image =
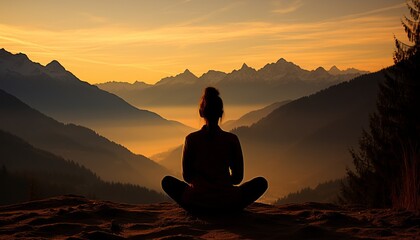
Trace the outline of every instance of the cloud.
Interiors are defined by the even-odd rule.
[[[295,0],[288,4],[283,4],[282,2],[275,4],[281,6],[277,6],[276,9],[272,10],[273,13],[281,14],[285,14],[294,12],[303,6],[303,4],[301,0]]]
[[[190,20],[185,22],[177,23],[176,26],[183,26],[195,24],[209,19],[217,15],[228,11],[235,8],[241,2],[234,2],[225,6],[221,6],[221,7],[214,10],[201,16]]]
[[[109,20],[104,17],[100,16],[85,12],[80,12],[79,15],[84,18],[89,22],[96,24],[104,24],[109,22]]]
[[[399,19],[394,17],[372,16],[367,16],[356,18],[344,18],[340,20],[305,23],[293,23],[247,22],[202,26],[175,26],[146,30],[109,26],[90,29],[84,29],[60,31],[54,31],[31,28],[22,28],[5,25],[0,25],[0,37],[3,43],[9,42],[52,50],[54,48],[74,50],[78,49],[84,52],[99,50],[101,46],[106,47],[118,46],[122,47],[127,46],[135,47],[148,46],[159,46],[164,45],[176,47],[203,45],[214,43],[250,41],[261,38],[272,41],[296,41],[294,45],[302,45],[305,41],[312,42],[338,42],[342,40],[350,43],[370,41],[388,34],[392,37],[392,30],[399,30]],[[266,40],[263,44],[271,45]]]
[[[401,9],[406,7],[406,3],[402,3],[398,4],[390,6],[377,9],[369,11],[343,16],[337,19],[337,20],[344,19],[355,19],[367,16],[375,15],[376,14],[386,12],[393,10]]]
[[[58,57],[80,62],[102,66],[109,69],[113,66],[122,68],[128,73],[132,69],[137,74],[144,74],[138,69],[150,72],[161,72],[161,77],[174,74],[180,69],[190,68],[205,71],[211,66],[224,67],[223,71],[228,71],[245,61],[255,65],[264,64],[282,57],[308,68],[323,63],[333,62],[362,63],[370,69],[384,66],[392,61],[393,33],[404,33],[398,16],[384,16],[380,13],[401,8],[401,4],[394,6],[328,20],[309,22],[279,22],[259,21],[237,22],[203,25],[193,24],[227,10],[229,5],[209,13],[209,15],[181,24],[142,29],[128,26],[117,26],[109,24],[98,24],[88,29],[71,29],[56,31],[39,28],[0,24],[0,45],[6,49],[41,56],[47,62]],[[301,1],[295,1],[289,6],[290,11],[300,8]],[[84,16],[99,23],[107,20],[86,15]],[[346,68],[351,66],[343,64]]]

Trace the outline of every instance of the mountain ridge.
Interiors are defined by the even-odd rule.
[[[249,126],[257,122],[268,115],[270,113],[281,106],[291,102],[291,100],[287,100],[280,102],[276,102],[267,106],[263,108],[251,111],[243,115],[239,118],[235,120],[233,120],[227,121],[222,123],[222,128],[227,131],[229,131],[235,128],[243,126]]]
[[[149,203],[162,201],[166,199],[164,195],[146,188],[127,184],[105,182],[94,173],[83,166],[73,161],[70,161],[46,151],[38,149],[21,139],[9,133],[0,130],[0,165],[2,168],[0,171],[0,205],[9,204],[13,204],[30,200],[66,194],[82,194],[104,200],[111,200],[129,203]]]
[[[355,146],[363,128],[367,127],[369,115],[374,111],[379,83],[385,79],[385,69],[377,72],[360,76],[350,81],[337,84],[314,94],[300,98],[276,109],[263,119],[249,127],[239,127],[231,132],[237,134],[243,144],[244,154],[248,159],[248,165],[254,175],[267,175],[268,179],[272,181],[272,191],[285,194],[285,188],[290,192],[295,191],[302,187],[311,186],[315,183],[343,177],[347,166],[351,166],[351,157],[348,151],[349,147]]]
[[[160,191],[160,181],[163,176],[167,174],[167,170],[153,161],[141,155],[134,154],[124,147],[111,141],[88,128],[71,124],[66,124],[59,122],[54,119],[39,112],[13,96],[0,89],[0,112],[2,117],[0,119],[0,129],[13,134],[29,143],[35,147],[52,153],[61,157],[72,160],[85,166],[93,171],[106,180],[138,184]]]
[[[175,76],[167,77],[162,79],[156,83],[156,85],[169,84],[174,84],[178,83],[185,84],[193,84],[194,82],[194,81],[198,80],[198,77],[192,73],[189,69],[187,69],[182,73],[178,74]]]
[[[183,137],[193,129],[178,122],[166,119],[151,111],[137,108],[118,96],[81,80],[65,69],[58,61],[54,60],[46,66],[33,62],[24,54],[13,54],[3,49],[0,52],[0,88],[15,96],[32,107],[62,122],[79,124],[93,129],[98,132],[127,146],[139,153],[150,154],[157,150],[151,140],[156,140],[156,136],[141,133],[148,131],[157,132],[161,129],[160,138],[165,140],[164,146],[171,147],[174,141],[182,141]],[[137,142],[131,140],[135,135]],[[127,134],[132,136],[128,139]]]
[[[214,70],[210,70],[199,77],[196,76],[188,70],[175,76],[164,78],[157,83],[146,88],[137,88],[132,84],[127,84],[125,88],[121,88],[115,87],[115,84],[105,83],[97,84],[98,87],[122,97],[129,102],[136,106],[143,107],[187,105],[195,105],[200,96],[202,89],[208,86],[213,86],[219,89],[227,104],[236,105],[267,105],[273,102],[299,98],[301,96],[310,94],[337,83],[349,80],[365,72],[342,73],[333,75],[323,68],[319,68],[311,71],[303,69],[291,62],[286,61],[284,58],[280,58],[276,63],[269,63],[257,70],[243,63],[240,69],[235,69],[228,73]]]
[[[289,62],[283,58],[281,58],[277,61],[272,63],[268,63],[258,70],[248,66],[246,63],[243,63],[239,69],[234,69],[229,72],[225,72],[211,69],[204,73],[199,77],[198,77],[192,72],[188,69],[185,69],[184,72],[176,74],[175,76],[171,76],[165,77],[161,79],[154,84],[150,84],[146,83],[147,85],[152,86],[158,84],[162,84],[162,80],[171,79],[182,76],[187,73],[199,79],[202,78],[210,73],[218,73],[225,76],[234,72],[243,71],[254,71],[258,72],[263,71],[269,71],[266,69],[275,68],[280,68],[283,70],[288,69],[299,70],[305,70],[292,62]],[[345,70],[340,70],[337,66],[333,65],[328,71],[324,67],[320,66],[313,70],[306,70],[304,71],[310,72],[314,72],[324,70],[328,73],[332,75],[353,74],[357,74],[361,75],[366,74],[371,72],[367,71],[361,70],[354,68],[349,68]],[[121,81],[110,81],[94,84],[97,86],[103,86],[109,83],[113,83],[117,82],[131,85],[135,85],[139,81],[135,81],[132,83]]]
[[[23,94],[13,94],[19,91],[16,91],[4,82],[9,81],[8,77],[14,78],[12,77],[16,75],[10,74],[10,72],[25,76],[33,76],[41,78],[39,79],[30,79],[32,80],[40,82],[47,77],[42,74],[50,75],[51,71],[55,73],[52,77],[67,75],[72,77],[72,80],[76,80],[79,88],[88,89],[87,91],[91,93],[99,93],[103,96],[110,98],[115,101],[117,98],[121,104],[127,102],[114,95],[105,95],[109,94],[92,85],[91,85],[86,82],[82,81],[64,68],[58,61],[54,60],[45,66],[31,61],[26,55],[21,53],[17,54],[13,54],[3,49],[3,51],[0,55],[0,60],[1,66],[5,66],[1,70],[0,75],[1,79],[0,83],[0,87],[18,97]],[[136,108],[127,104],[124,108],[132,111],[136,109]],[[52,79],[47,78],[48,82],[43,84],[54,83],[56,79]],[[38,99],[32,98],[33,101],[27,101],[30,105]],[[31,71],[23,71],[20,67],[24,67]],[[144,110],[139,110],[144,113],[151,113],[150,111]],[[50,86],[41,86],[39,90],[49,87]],[[23,86],[25,79],[19,79]],[[156,120],[161,117],[154,113]],[[62,85],[58,85],[56,88],[64,87]],[[42,111],[44,107],[37,107]],[[21,86],[15,85],[16,89]],[[66,85],[67,87],[71,87],[73,85]],[[16,78],[12,80],[18,81]],[[30,87],[38,87],[33,85]],[[9,90],[14,90],[14,92]]]

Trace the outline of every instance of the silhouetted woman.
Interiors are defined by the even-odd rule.
[[[236,135],[222,130],[218,125],[219,120],[223,114],[223,102],[219,95],[218,90],[212,87],[207,87],[201,99],[199,111],[201,117],[205,119],[206,124],[198,131],[189,134],[186,138],[183,151],[182,161],[184,182],[170,176],[166,176],[162,181],[162,187],[165,192],[181,206],[188,210],[195,211],[236,211],[244,208],[258,199],[266,191],[268,184],[266,180],[262,177],[258,177],[239,186],[234,186],[241,183],[243,176],[243,156],[239,140]]]

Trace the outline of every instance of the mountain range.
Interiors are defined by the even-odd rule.
[[[286,100],[281,102],[276,102],[265,107],[260,109],[255,110],[245,114],[238,119],[234,120],[230,120],[222,123],[222,127],[225,131],[229,131],[235,128],[237,128],[243,126],[249,126],[257,122],[268,115],[269,114],[276,109],[292,101],[290,100]]]
[[[318,183],[344,177],[346,167],[352,166],[349,148],[357,146],[357,141],[363,129],[367,127],[369,115],[374,111],[378,88],[378,84],[384,80],[386,69],[377,72],[360,76],[348,81],[330,87],[308,96],[302,97],[278,107],[257,122],[248,126],[239,127],[232,130],[240,139],[244,155],[245,165],[245,178],[247,179],[257,176],[265,176],[271,185],[267,197],[273,200],[305,187],[315,187]],[[159,163],[179,174],[181,168],[180,163],[182,146],[160,155]]]
[[[137,184],[160,191],[160,181],[164,175],[168,174],[167,170],[151,160],[141,155],[134,154],[124,147],[116,143],[111,141],[88,128],[72,124],[64,124],[53,119],[30,107],[15,97],[0,89],[0,130],[11,133],[27,142],[36,148],[40,149],[73,161],[86,167],[94,172],[103,179],[109,181]]]
[[[72,161],[68,161],[60,157],[45,151],[35,148],[23,140],[13,135],[0,130],[0,167],[0,205],[7,204],[11,204],[66,194],[74,194],[88,196],[95,199],[108,200],[129,203],[146,203],[157,202],[166,200],[164,195],[148,189],[130,184],[113,183],[105,182],[99,178],[96,174],[82,166]]]
[[[311,71],[302,69],[297,65],[282,58],[275,63],[271,63],[258,70],[250,67],[244,63],[240,69],[227,73],[219,71],[211,70],[198,77],[187,69],[182,73],[175,76],[164,78],[153,85],[142,82],[136,82],[132,84],[124,82],[109,82],[96,85],[100,88],[120,96],[129,102],[139,107],[188,105],[195,105],[199,98],[203,88],[207,86],[215,86],[220,90],[224,98],[225,104],[236,105],[267,105],[274,102],[293,99],[310,94],[327,87],[363,74],[368,72],[351,69],[342,71],[334,66],[328,71],[321,67]]]
[[[15,96],[32,107],[53,118],[66,123],[74,123],[89,127],[102,134],[125,145],[141,153],[148,153],[153,141],[172,138],[182,142],[182,137],[192,129],[178,122],[166,120],[157,114],[149,111],[136,108],[119,97],[81,80],[65,69],[59,62],[54,60],[45,66],[31,61],[24,53],[12,54],[4,49],[0,49],[0,88]],[[135,145],[131,143],[133,137],[137,138]],[[142,134],[145,132],[156,132],[156,134]]]
[[[343,178],[346,167],[352,166],[349,148],[357,146],[357,140],[361,136],[362,130],[368,126],[369,114],[374,111],[378,89],[378,84],[384,80],[386,69],[370,74],[360,76],[350,81],[341,83],[320,91],[315,94],[295,100],[275,110],[266,117],[249,127],[241,127],[233,131],[240,138],[244,150],[244,154],[247,158],[248,174],[255,175],[266,175],[271,181],[271,191],[284,194],[307,186],[314,187],[314,184],[334,179]]]

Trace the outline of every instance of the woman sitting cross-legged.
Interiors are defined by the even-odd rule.
[[[184,182],[170,176],[166,176],[162,181],[162,187],[165,192],[182,207],[188,211],[207,212],[231,212],[241,210],[261,197],[268,187],[266,179],[262,177],[258,177],[239,185],[243,179],[244,168],[242,151],[238,137],[231,133],[223,131],[218,125],[219,120],[223,114],[223,102],[219,95],[218,90],[212,87],[207,87],[201,99],[199,111],[201,117],[205,119],[206,124],[198,131],[192,133],[187,136],[185,142],[183,152],[182,162]]]

